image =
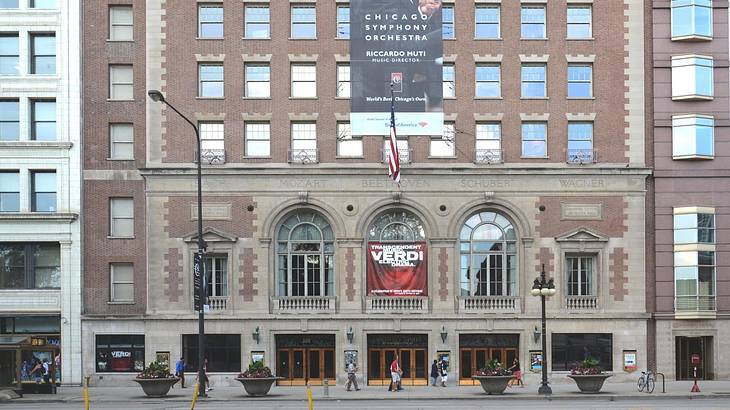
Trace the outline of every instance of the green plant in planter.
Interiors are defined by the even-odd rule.
[[[238,378],[264,378],[273,377],[271,369],[263,364],[260,360],[252,363],[248,366],[247,370],[239,374]]]
[[[512,372],[508,370],[503,368],[502,365],[498,360],[493,358],[486,363],[485,367],[477,371],[476,374],[478,376],[507,376],[512,375]]]
[[[157,361],[153,361],[142,372],[137,375],[137,379],[174,379],[177,377],[169,372],[169,368]]]
[[[577,363],[571,370],[571,375],[597,375],[603,373],[603,369],[599,366],[599,360],[595,358],[591,357],[587,357],[587,358]]]

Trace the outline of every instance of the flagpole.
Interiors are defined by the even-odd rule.
[[[391,99],[391,125],[390,133],[391,157],[389,160],[389,167],[392,177],[396,183],[399,193],[401,188],[400,183],[400,157],[397,144],[396,126],[395,117],[394,84],[392,80],[390,83]],[[394,170],[394,163],[396,164]],[[395,176],[392,174],[395,173]]]

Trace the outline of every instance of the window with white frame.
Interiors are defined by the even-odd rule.
[[[133,41],[133,7],[131,6],[119,5],[109,6],[109,40],[114,41]]]
[[[20,212],[20,175],[18,170],[2,170],[0,173],[0,212]]]
[[[500,5],[492,5],[486,6],[478,5],[475,9],[475,39],[500,39]]]
[[[316,122],[293,122],[291,125],[291,144],[292,156],[296,155],[300,156],[304,155],[308,158],[317,158],[317,141]]]
[[[109,74],[110,81],[110,100],[133,100],[133,65],[109,65],[110,75]]]
[[[353,137],[350,124],[349,122],[337,122],[337,155],[344,157],[363,157],[363,142],[361,137]]]
[[[228,296],[228,257],[225,255],[207,255],[204,259],[206,282],[206,295],[209,297],[224,297]]]
[[[291,38],[298,39],[316,39],[316,7],[313,5],[291,5]]]
[[[568,64],[568,81],[567,98],[589,98],[593,97],[592,76],[592,64]]]
[[[31,100],[31,140],[42,141],[55,141],[57,137],[56,106],[56,100]]]
[[[675,287],[675,310],[679,312],[684,311],[712,311],[716,309],[715,300],[716,292],[715,288],[716,272],[715,217],[715,208],[687,207],[685,208],[674,208],[673,212],[674,222],[674,265]]]
[[[270,38],[270,9],[268,5],[262,5],[246,5],[245,10],[245,37],[253,39],[266,39]]]
[[[454,4],[443,4],[442,7],[442,39],[455,39],[455,25]]]
[[[317,95],[317,82],[316,65],[312,64],[291,64],[291,96],[294,98],[315,98]]]
[[[130,302],[134,301],[134,271],[133,264],[129,263],[112,263],[110,266],[111,288],[110,298],[112,302]]]
[[[714,158],[714,119],[712,116],[690,115],[679,115],[672,117],[672,150],[674,159],[697,158]]]
[[[539,63],[537,64],[532,63],[530,64],[523,64],[521,68],[521,94],[522,98],[547,98],[546,75],[546,64]]]
[[[501,124],[497,122],[493,122],[491,123],[476,123],[476,129],[475,148],[476,162],[483,163],[497,163],[502,161],[501,138]]]
[[[594,277],[595,261],[596,259],[594,255],[566,255],[566,270],[567,292],[567,296],[591,296],[595,295],[594,285],[595,281]]]
[[[270,123],[266,122],[246,122],[245,125],[245,155],[249,157],[266,157],[270,156]]]
[[[455,87],[455,67],[453,63],[444,63],[442,67],[443,94],[443,98],[456,98]]]
[[[115,237],[124,237],[126,238],[134,236],[134,209],[133,198],[110,198],[110,236]]]
[[[270,98],[270,65],[267,63],[245,63],[245,97],[252,98]]]
[[[410,154],[409,141],[407,137],[396,138],[396,147],[398,151],[400,163],[410,163]],[[383,157],[384,163],[388,161],[390,150],[390,139],[386,137],[383,144]]]
[[[0,33],[0,75],[20,75],[19,56],[19,33],[6,33]]]
[[[221,154],[225,152],[225,142],[224,123],[221,121],[207,121],[205,122],[199,122],[199,129],[201,141],[201,155],[204,159],[212,154],[220,156]]]
[[[341,63],[337,65],[337,85],[336,96],[340,98],[351,98],[351,71],[349,63]]]
[[[686,56],[672,56],[672,100],[687,100],[698,99],[703,100],[712,99],[714,95],[713,74],[713,58],[705,56],[688,55]]]
[[[113,124],[110,124],[110,158],[116,160],[134,160],[133,124],[125,123],[117,123]]]
[[[57,212],[57,188],[56,171],[31,171],[31,212]]]
[[[589,5],[568,5],[567,10],[567,39],[590,39],[592,36],[592,7]]]
[[[40,74],[49,75],[56,74],[56,37],[54,33],[34,33],[30,35],[30,52],[31,56],[30,63],[30,74]]]
[[[19,100],[15,99],[16,100],[0,100],[0,141],[15,141],[19,140],[20,132],[19,123],[20,125],[20,119]]]
[[[695,39],[703,39],[710,40],[713,36],[713,5],[712,0],[671,0],[671,30],[672,40]]]
[[[434,157],[455,157],[455,123],[451,122],[444,122],[442,134],[441,136],[432,136],[430,139],[429,156]]]
[[[528,158],[547,158],[547,123],[543,122],[524,122],[522,125],[522,156]]]
[[[216,38],[220,39],[224,37],[224,9],[222,3],[213,3],[209,4],[198,4],[198,38]]]
[[[501,68],[500,64],[478,64],[476,67],[476,73],[475,77],[476,79],[475,96],[478,98],[499,98],[501,95]]]
[[[568,122],[568,146],[567,150],[568,160],[569,163],[579,163],[581,164],[594,162],[593,137],[593,122]]]
[[[224,68],[223,64],[199,64],[199,97],[210,98],[224,98]]]
[[[714,211],[710,212],[702,212],[686,210],[682,208],[676,208],[674,216],[674,245],[697,244],[715,244],[715,218]]]
[[[521,6],[521,38],[526,39],[546,39],[546,10],[545,6]]]
[[[337,30],[336,37],[340,39],[350,39],[350,5],[337,5]]]

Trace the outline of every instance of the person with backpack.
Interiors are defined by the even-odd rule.
[[[448,362],[444,356],[440,364],[441,380],[441,386],[446,388],[446,384],[448,379]]]
[[[430,376],[431,386],[435,387],[440,374],[438,367],[438,362],[435,358],[431,367]]]

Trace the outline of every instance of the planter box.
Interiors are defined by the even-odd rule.
[[[515,377],[513,375],[503,376],[483,376],[473,375],[472,378],[479,381],[484,391],[489,395],[494,394],[503,394],[507,387],[510,380]]]
[[[172,386],[178,382],[179,378],[151,379],[145,379],[135,378],[134,380],[139,383],[143,390],[146,395],[150,397],[165,397],[169,391]]]
[[[246,392],[250,396],[264,396],[270,391],[271,387],[276,380],[281,379],[281,377],[267,377],[265,378],[236,378],[243,386]]]
[[[599,393],[606,379],[612,376],[612,374],[599,374],[595,375],[568,375],[568,377],[572,378],[576,383],[581,393],[585,393],[592,394]]]

